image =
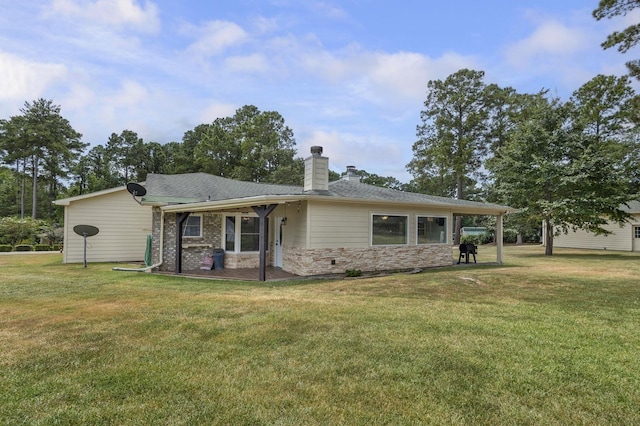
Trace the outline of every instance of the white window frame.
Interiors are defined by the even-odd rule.
[[[235,217],[234,240],[234,250],[228,252],[233,253],[241,253],[246,254],[255,253],[259,253],[259,251],[241,251],[242,236],[241,231],[241,225],[242,217],[248,217],[258,219],[258,216],[254,214],[238,213],[225,213],[223,217],[222,231],[223,239],[225,242],[225,251],[226,249],[226,237],[227,239],[226,221],[227,217]],[[269,244],[267,240],[266,249],[269,252]],[[270,235],[267,235],[267,238],[270,238]],[[267,222],[269,220],[267,217]]]
[[[416,217],[416,245],[444,244],[447,244],[449,237],[448,238],[449,221],[447,216],[443,216],[423,214],[417,214]],[[418,223],[421,218],[433,218],[434,220],[439,219],[445,219],[445,226],[444,233],[445,238],[444,242],[427,242],[421,243],[419,240],[419,228]]]
[[[190,214],[187,218],[183,224],[183,228],[181,230],[182,238],[202,238],[203,232],[203,215],[201,214]],[[189,222],[190,218],[197,218],[195,217],[199,218],[199,225],[198,230],[199,234],[197,235],[185,235],[185,231]],[[190,226],[194,227],[196,226],[192,225]]]
[[[371,213],[370,218],[370,245],[378,247],[391,246],[409,246],[409,225],[410,215],[403,213],[379,213]],[[405,243],[389,244],[374,244],[374,219],[376,216],[387,217],[405,217]]]

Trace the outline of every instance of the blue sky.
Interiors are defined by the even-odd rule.
[[[341,173],[347,165],[406,182],[412,177],[406,172],[429,79],[442,79],[462,68],[486,71],[486,81],[530,93],[545,88],[564,99],[598,73],[621,75],[626,72],[624,62],[638,55],[599,48],[608,33],[639,21],[639,14],[598,22],[590,15],[598,0],[459,0],[455,1],[385,0],[224,0],[0,0],[0,119],[18,114],[24,102],[44,97],[62,106],[62,114],[90,145],[106,144],[109,135],[130,128],[146,141],[180,141],[185,131],[228,115],[248,103],[264,111],[278,111],[295,134],[299,156],[307,157],[311,145],[322,145],[332,169]]]

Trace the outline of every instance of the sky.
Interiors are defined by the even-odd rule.
[[[348,164],[381,176],[392,176],[405,183],[412,179],[405,166],[413,157],[412,149],[429,80],[441,80],[463,68],[485,71],[485,82],[530,94],[544,89],[567,101],[572,92],[598,74],[625,75],[625,62],[636,57],[633,50],[624,55],[614,49],[604,50],[599,46],[609,33],[640,21],[640,13],[598,21],[591,16],[598,0],[468,0],[446,1],[424,0],[53,0],[0,0],[0,119],[18,115],[25,102],[45,97],[61,107],[61,113],[91,146],[105,145],[111,134],[133,129],[146,142],[181,141],[185,132],[220,117],[228,117],[244,105],[254,105],[262,111],[278,111],[294,133],[298,157],[308,157],[311,146],[321,145],[333,171],[343,172]]]

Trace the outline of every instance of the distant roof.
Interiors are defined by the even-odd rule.
[[[505,211],[514,210],[508,207],[495,204],[453,199],[390,189],[366,184],[356,181],[343,179],[329,183],[329,189],[325,191],[304,191],[302,186],[268,184],[239,181],[203,173],[188,173],[176,175],[148,174],[145,187],[148,193],[142,198],[142,203],[178,204],[212,202],[231,200],[262,196],[278,196],[325,197],[340,200],[353,200],[409,204],[425,204],[444,207],[478,208]]]
[[[628,206],[622,206],[622,210],[628,213],[635,214],[636,214],[640,213],[640,201],[631,201],[626,205]]]

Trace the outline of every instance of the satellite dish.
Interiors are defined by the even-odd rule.
[[[79,235],[85,237],[83,236],[89,237],[98,234],[99,230],[97,227],[90,225],[77,225],[73,227],[74,232]]]
[[[128,191],[132,196],[135,201],[139,204],[142,204],[135,197],[139,196],[140,197],[146,195],[146,191],[145,187],[137,183],[133,182],[128,182],[130,183],[127,183],[126,187]]]
[[[87,268],[87,262],[86,255],[87,243],[86,238],[98,234],[99,230],[97,227],[90,225],[84,225],[80,224],[73,227],[74,232],[84,238],[84,267]]]
[[[145,187],[137,183],[133,182],[129,182],[126,186],[129,193],[131,193],[134,197],[138,196],[142,196],[146,195],[146,191]]]

